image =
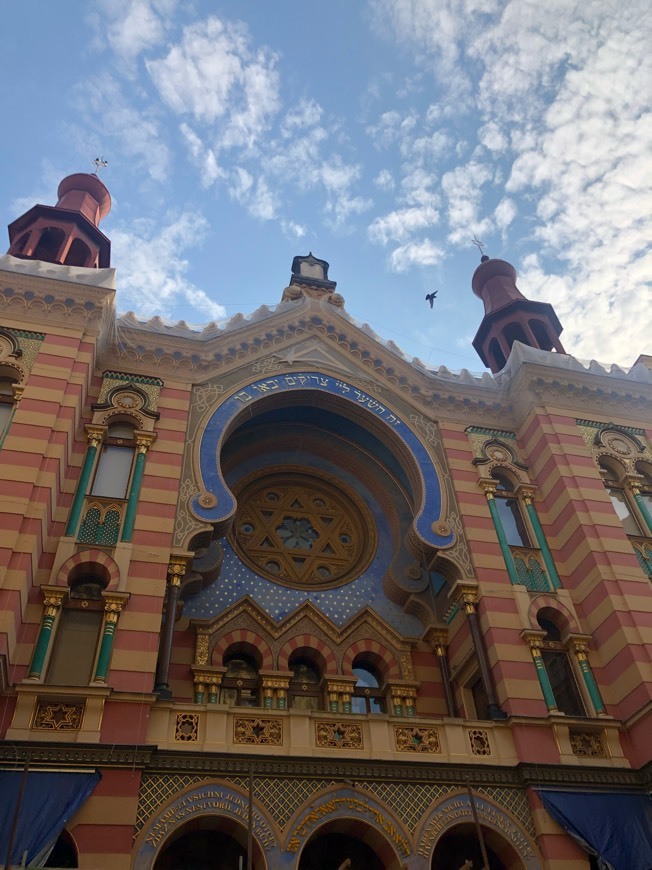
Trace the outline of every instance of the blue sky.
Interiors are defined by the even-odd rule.
[[[58,180],[74,171],[92,171],[91,159],[101,155],[110,163],[101,176],[111,192],[114,206],[101,227],[112,240],[112,263],[118,270],[118,310],[202,324],[278,303],[289,279],[292,257],[310,252],[328,261],[349,314],[433,367],[483,369],[470,343],[482,317],[482,305],[469,288],[479,254],[470,241],[475,233],[490,254],[510,260],[519,272],[518,286],[527,297],[552,302],[564,327],[565,350],[581,358],[631,365],[641,352],[650,353],[652,168],[652,113],[652,14],[647,0],[573,2],[566,0],[329,0],[103,0],[32,4],[15,1],[3,4],[0,38],[0,93],[4,122],[0,206],[5,224],[36,202],[55,203]],[[434,289],[439,294],[432,312],[423,297]]]

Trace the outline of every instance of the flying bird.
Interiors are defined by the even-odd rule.
[[[425,296],[426,301],[430,301],[430,307],[433,308],[434,299],[436,298],[438,291],[434,291]]]

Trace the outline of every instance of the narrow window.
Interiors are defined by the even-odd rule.
[[[290,669],[292,673],[289,689],[291,707],[296,709],[309,710],[321,710],[321,693],[319,688],[321,680],[321,674],[315,664],[307,656],[299,655],[290,660]]]
[[[357,679],[352,698],[352,713],[370,713],[374,714],[387,712],[379,674],[374,667],[361,660],[360,663],[354,663],[353,672]]]
[[[19,379],[8,376],[0,376],[0,439],[3,436],[10,420],[14,408],[15,402],[13,391],[13,386]]]
[[[90,495],[109,498],[126,498],[130,479],[134,453],[133,439],[134,435],[134,427],[125,423],[117,422],[108,427],[107,436],[100,455]]]
[[[238,706],[255,707],[259,706],[258,668],[253,658],[246,654],[238,652],[226,657],[224,661],[226,672],[223,679],[220,694],[220,702],[232,706]]]
[[[506,475],[494,472],[493,477],[498,483],[495,495],[495,501],[507,542],[511,546],[530,548],[531,542],[519,500],[514,493],[514,488],[512,483]]]
[[[584,706],[567,653],[561,642],[561,633],[558,626],[550,619],[538,614],[537,620],[539,625],[546,633],[544,640],[547,642],[547,646],[542,652],[542,658],[548,677],[557,708],[561,712],[570,716],[585,716]]]
[[[101,593],[106,584],[94,575],[82,575],[71,583],[69,600],[61,612],[48,672],[46,682],[55,685],[84,686],[89,684],[95,659],[99,635],[103,620],[103,608]]]

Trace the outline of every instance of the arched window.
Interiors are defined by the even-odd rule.
[[[127,494],[135,450],[134,437],[135,426],[127,422],[117,421],[109,425],[95,473],[90,495],[109,498],[126,498]]]
[[[599,461],[599,466],[604,485],[609,495],[615,511],[622,524],[627,535],[640,536],[644,533],[644,528],[638,518],[623,484],[624,470],[617,462],[603,456]]]
[[[44,229],[41,235],[36,248],[32,256],[35,259],[51,262],[57,262],[66,235],[62,229],[55,227],[49,227]]]
[[[547,327],[545,323],[537,319],[531,319],[529,322],[529,326],[536,340],[539,347],[544,350],[550,351],[554,349],[554,345],[552,341]]]
[[[306,654],[296,653],[290,658],[289,667],[292,672],[289,688],[290,706],[295,709],[310,710],[318,710],[322,708],[322,693],[320,689],[321,675],[319,668]]]
[[[636,463],[636,471],[641,476],[642,480],[640,484],[640,494],[647,508],[648,514],[652,517],[652,463],[642,462]],[[647,535],[651,534],[648,530]]]
[[[513,346],[514,341],[518,341],[525,345],[531,345],[520,322],[513,322],[506,325],[503,331],[504,337],[510,348]]]
[[[60,614],[53,648],[46,680],[48,684],[67,686],[86,686],[91,681],[100,630],[102,625],[104,608],[101,593],[107,584],[98,575],[87,573],[82,573],[71,579],[69,585],[70,591],[68,600]]]
[[[226,655],[223,662],[226,668],[220,691],[220,702],[232,706],[238,706],[255,707],[259,706],[259,690],[258,665],[253,656],[247,652],[235,651]]]
[[[561,633],[560,629],[547,610],[537,615],[537,621],[541,629],[546,632],[544,639],[544,647],[541,652],[542,658],[548,677],[557,708],[561,712],[570,716],[584,716],[586,713],[565,646],[561,641]]]
[[[18,376],[8,372],[4,369],[0,369],[0,439],[3,436],[10,420],[15,405],[15,401],[13,387],[19,380]]]
[[[494,471],[492,477],[497,483],[495,494],[495,502],[508,545],[528,548],[532,546],[528,530],[519,500],[514,491],[514,485],[507,475],[499,471]]]
[[[77,237],[71,244],[64,261],[64,265],[77,266],[83,267],[91,265],[91,252],[87,244]]]
[[[502,370],[506,364],[506,359],[498,339],[495,337],[490,340],[488,351],[489,360],[495,362],[493,367],[498,370]]]
[[[357,679],[352,698],[352,713],[386,713],[386,705],[384,693],[381,688],[382,678],[376,667],[364,658],[354,660],[353,673]]]
[[[73,840],[70,834],[65,830],[63,830],[57,840],[44,865],[47,868],[78,868],[78,862],[77,851]]]

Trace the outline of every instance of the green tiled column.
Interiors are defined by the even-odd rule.
[[[493,488],[485,487],[485,494],[487,499],[490,512],[495,528],[501,550],[510,580],[512,585],[516,585],[520,582],[514,566],[511,551],[506,538],[498,510],[495,503]]]
[[[85,497],[87,493],[92,472],[94,467],[97,451],[106,431],[106,427],[92,426],[87,426],[86,431],[88,442],[88,446],[71,508],[65,533],[66,536],[72,536],[76,534]]]
[[[585,641],[573,639],[573,650],[577,658],[582,675],[593,705],[597,715],[606,715],[606,709],[590,666],[588,659],[588,645]]]
[[[49,647],[56,616],[60,609],[67,590],[63,589],[54,591],[46,591],[44,598],[44,608],[37,640],[28,673],[28,679],[40,680]]]
[[[549,578],[554,588],[561,588],[561,582],[555,567],[552,555],[549,549],[545,535],[541,526],[535,506],[530,497],[526,496],[524,499],[526,507],[535,535],[539,548],[541,551]]]

